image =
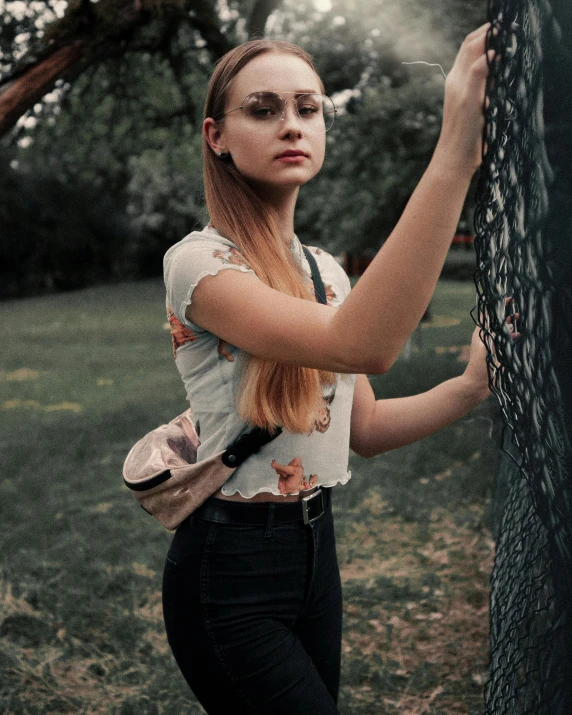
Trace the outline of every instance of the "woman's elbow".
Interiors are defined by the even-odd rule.
[[[375,348],[373,342],[368,344],[362,337],[358,340],[350,338],[347,330],[331,329],[328,334],[324,347],[324,353],[329,356],[330,360],[336,366],[333,371],[340,372],[374,375],[384,374],[390,369],[399,355],[399,351],[387,344],[380,350]]]
[[[369,459],[377,455],[379,452],[373,449],[364,439],[355,438],[350,441],[350,447],[353,452],[357,455],[363,458]]]
[[[386,373],[391,368],[395,361],[395,359],[391,360],[384,356],[380,358],[379,357],[367,361],[365,365],[366,369],[363,370],[358,371],[369,375],[381,375]]]
[[[361,444],[354,446],[350,445],[353,452],[359,456],[363,458],[370,459],[391,450],[391,448],[386,449],[380,446],[375,447],[365,444]]]
[[[364,355],[357,350],[353,354],[344,356],[341,361],[344,366],[343,372],[371,375],[380,375],[386,373],[396,360],[389,361],[386,356],[370,356]]]

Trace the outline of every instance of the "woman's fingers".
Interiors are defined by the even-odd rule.
[[[486,53],[486,36],[491,24],[487,23],[465,38],[445,83],[445,97],[442,129],[437,152],[444,164],[454,169],[470,170],[472,173],[481,164],[483,149],[484,106],[487,75],[489,71],[489,57]]]
[[[491,22],[486,22],[481,26],[471,32],[465,37],[464,42],[468,43],[477,38],[477,39],[482,36],[486,36],[488,31],[491,26]]]
[[[515,313],[515,314],[507,317],[505,321],[509,326],[509,329],[511,336],[513,339],[521,335],[517,330],[517,319],[520,318],[520,313]]]
[[[465,61],[469,63],[471,70],[480,77],[481,74],[487,75],[489,71],[490,66],[494,59],[496,52],[492,49],[487,49],[487,44],[486,40],[490,24],[488,23],[473,34],[468,35],[459,52],[458,58],[461,62]],[[492,33],[496,32],[495,28]]]
[[[479,29],[475,34],[468,35],[465,39],[461,48],[462,52],[466,53],[467,57],[474,60],[480,56],[485,54],[487,33],[488,25]]]
[[[517,329],[517,321],[520,317],[520,312],[515,312],[505,318],[505,323],[509,326],[509,330],[511,338],[513,339],[520,336],[520,334]],[[505,299],[505,308],[510,310],[510,307],[514,307],[515,300],[513,296],[507,296]]]

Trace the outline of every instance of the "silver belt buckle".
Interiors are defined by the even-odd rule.
[[[321,489],[317,489],[314,493],[302,499],[303,521],[305,525],[312,523],[320,517],[321,517],[324,512],[323,494]],[[319,498],[319,502],[317,502],[310,504],[311,501]],[[317,513],[310,517],[310,513],[314,513],[315,509]]]

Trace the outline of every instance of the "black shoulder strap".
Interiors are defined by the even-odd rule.
[[[326,292],[319,270],[316,260],[309,250],[304,246],[302,246],[306,258],[309,264],[310,265],[315,294],[318,301],[323,304],[327,304]]]
[[[260,448],[274,439],[283,431],[280,427],[272,434],[265,430],[259,427],[254,427],[251,432],[244,434],[229,446],[221,456],[222,461],[227,467],[234,468],[238,467],[251,455],[258,452]]]

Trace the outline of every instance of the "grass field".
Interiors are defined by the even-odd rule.
[[[62,713],[173,714],[202,712],[187,688],[170,655],[163,630],[160,600],[161,571],[170,536],[138,507],[121,481],[121,466],[129,447],[145,432],[186,408],[182,385],[174,365],[164,316],[162,283],[151,281],[102,287],[48,297],[2,303],[1,315],[2,354],[0,365],[0,541],[0,713]],[[343,666],[340,709],[343,714],[455,715],[480,713],[487,660],[488,587],[493,551],[490,531],[492,486],[497,460],[500,424],[495,399],[490,398],[464,419],[415,445],[368,460],[351,456],[352,481],[333,495],[345,602]],[[417,393],[462,371],[473,324],[468,312],[473,305],[474,287],[469,283],[440,282],[431,307],[432,319],[413,334],[409,358],[401,357],[388,374],[371,380],[379,398]]]

